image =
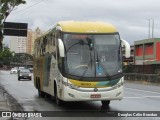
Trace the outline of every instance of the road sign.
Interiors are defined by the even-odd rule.
[[[8,22],[4,22],[4,24],[3,35],[16,36],[22,36],[26,37],[27,36],[27,32],[28,24],[26,23],[20,23]]]

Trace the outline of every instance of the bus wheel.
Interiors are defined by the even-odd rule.
[[[39,97],[44,97],[45,95],[45,94],[42,90],[41,92],[40,83],[39,81],[37,85],[38,91],[38,92]]]
[[[105,100],[107,101],[101,101],[103,107],[104,106],[109,106],[110,102],[110,100]]]
[[[59,106],[61,106],[63,101],[58,98],[58,94],[56,89],[56,96],[55,94],[56,104]]]

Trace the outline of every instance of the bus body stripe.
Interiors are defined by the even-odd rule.
[[[97,82],[89,82],[81,81],[70,79],[69,80],[73,85],[86,88],[98,88],[107,87],[111,87],[115,85],[119,82],[120,79],[117,79],[109,81]]]

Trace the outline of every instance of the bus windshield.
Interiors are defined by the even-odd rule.
[[[77,76],[78,77],[89,78],[106,77],[110,78],[112,76],[123,73],[122,72],[122,59],[119,34],[115,32],[115,34],[70,34],[64,34],[63,39],[65,47],[66,56],[64,61],[65,69],[65,73],[69,75]]]

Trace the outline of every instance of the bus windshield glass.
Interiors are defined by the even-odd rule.
[[[65,52],[66,56],[64,61],[65,69],[65,73],[69,75],[86,78],[108,77],[108,78],[115,75],[123,73],[122,72],[122,68],[121,47],[120,38],[118,33],[114,33],[116,34],[70,34],[64,34],[63,39],[63,40],[65,47]]]

